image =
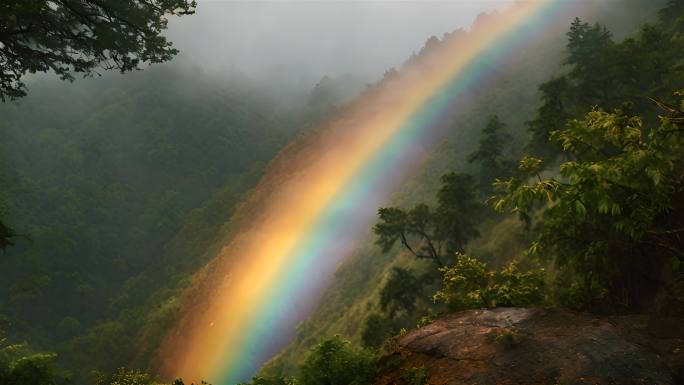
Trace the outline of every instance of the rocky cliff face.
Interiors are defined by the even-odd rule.
[[[380,377],[379,384],[542,384],[546,385],[563,384],[684,384],[684,319],[644,315],[622,316],[600,316],[561,310],[498,308],[500,309],[470,311],[453,314],[395,339],[392,352],[382,359],[388,370]]]

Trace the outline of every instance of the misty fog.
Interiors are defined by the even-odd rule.
[[[200,0],[195,15],[179,19],[172,18],[167,36],[181,52],[176,62],[190,63],[212,73],[239,74],[253,80],[264,80],[274,84],[310,88],[325,75],[332,77],[350,75],[363,82],[374,82],[390,67],[398,67],[431,36],[441,37],[444,33],[470,26],[478,14],[511,6],[513,0],[489,0],[481,1],[463,0],[432,2],[428,1],[216,1]]]

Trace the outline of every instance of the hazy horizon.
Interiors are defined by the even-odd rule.
[[[214,1],[200,0],[196,14],[188,17],[171,19],[167,36],[181,52],[177,61],[201,67],[208,72],[239,73],[251,79],[272,81],[293,86],[310,87],[325,75],[333,77],[351,75],[364,82],[376,81],[389,68],[398,67],[415,52],[419,50],[430,36],[442,37],[446,33],[461,28],[469,28],[479,14],[511,6],[513,0],[419,2],[415,1],[313,1]]]

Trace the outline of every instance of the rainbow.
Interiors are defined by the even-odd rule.
[[[297,324],[308,314],[335,268],[362,238],[366,237],[377,208],[419,164],[429,143],[457,110],[457,105],[467,103],[467,95],[523,45],[525,40],[540,32],[548,15],[561,1],[536,0],[518,2],[504,13],[481,18],[469,32],[458,31],[445,37],[437,47],[427,46],[418,58],[407,63],[398,75],[390,76],[371,88],[324,126],[296,140],[273,161],[261,182],[241,211],[239,229],[225,245],[215,260],[198,276],[199,282],[182,312],[185,316],[168,337],[161,351],[161,372],[168,377],[178,376],[197,382],[201,379],[220,385],[246,381],[293,336]]]

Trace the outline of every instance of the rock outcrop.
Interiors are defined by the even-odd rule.
[[[684,356],[684,319],[650,315],[600,316],[563,310],[508,308],[489,309],[456,313],[394,339],[392,351],[382,359],[387,371],[379,379],[378,384],[414,384],[418,382],[425,384],[541,384],[545,385],[564,384],[647,384],[652,385],[683,384]]]

